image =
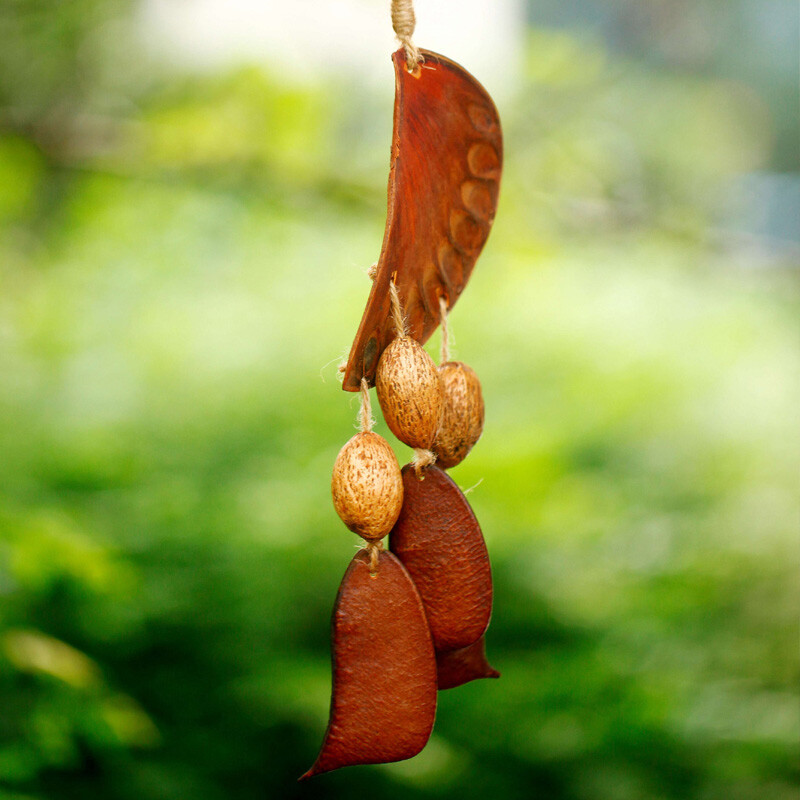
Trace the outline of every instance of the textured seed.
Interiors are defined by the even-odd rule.
[[[407,572],[389,551],[380,553],[375,576],[371,575],[369,553],[362,551],[355,556],[343,578],[336,601],[332,623],[333,687],[329,723],[318,759],[301,780],[344,766],[398,761],[416,755],[427,742],[433,726],[437,699],[437,670],[432,641],[419,595]]]
[[[399,440],[414,448],[430,449],[439,425],[442,407],[442,388],[439,374],[432,359],[417,341],[408,336],[396,337],[385,349],[378,364],[376,379],[377,394],[386,423]]]
[[[399,464],[389,444],[384,438],[373,432],[359,432],[341,448],[334,465],[331,487],[335,509],[347,527],[365,539],[377,540],[385,536],[391,529],[399,514],[402,505],[403,487]]]
[[[437,465],[444,468],[450,468],[463,461],[482,434],[484,419],[484,406],[480,382],[475,372],[463,362],[446,362],[439,367],[443,390],[443,409],[441,421],[432,449],[437,454]]]

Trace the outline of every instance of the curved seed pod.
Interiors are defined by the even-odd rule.
[[[475,643],[459,650],[436,653],[439,689],[443,690],[457,687],[476,679],[487,678],[500,678],[500,673],[489,665],[486,657],[485,646],[485,637],[481,636]]]
[[[406,567],[422,598],[436,649],[443,651],[460,649],[476,642],[485,631],[491,617],[492,595],[491,570],[487,551],[477,519],[460,489],[445,472],[434,466],[423,469],[418,479],[412,464],[403,467],[404,500],[400,515],[390,535],[390,547]]]
[[[437,456],[437,464],[446,469],[455,466],[464,459],[481,436],[484,422],[484,405],[480,382],[475,372],[463,362],[447,362],[439,366],[443,389],[443,411],[440,425],[432,448]]]
[[[353,559],[345,574],[336,599],[332,622],[333,685],[329,723],[320,752],[313,766],[302,776],[301,780],[345,766],[398,761],[412,757],[422,750],[432,731],[436,707],[436,663],[430,634],[421,601],[412,581],[400,562],[389,552],[380,552],[375,577],[370,574],[370,555],[363,549]]]
[[[394,339],[385,349],[378,364],[376,376],[377,394],[386,423],[399,440],[414,448],[430,449],[440,422],[442,407],[442,388],[440,376],[432,359],[417,341],[407,336],[401,336]]]
[[[381,436],[372,432],[362,431],[351,438],[341,449],[334,465],[331,486],[334,505],[339,516],[349,529],[368,540],[376,540],[386,536],[396,520],[402,504],[403,490],[399,464],[388,442]]]
[[[408,320],[410,336],[424,344],[440,323],[439,299],[444,296],[451,310],[464,290],[491,229],[497,205],[503,158],[502,128],[494,103],[484,88],[465,69],[444,56],[423,49],[424,65],[410,73],[402,47],[393,55],[396,88],[386,227],[372,290],[351,349],[343,380],[343,390],[358,392],[362,376],[372,385],[379,356],[395,335],[390,306],[389,285],[394,280]]]

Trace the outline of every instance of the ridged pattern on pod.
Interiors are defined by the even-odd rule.
[[[466,498],[447,473],[435,466],[423,468],[419,477],[413,465],[403,467],[404,501],[400,515],[390,535],[390,547],[407,569],[422,598],[436,651],[448,651],[466,647],[474,643],[483,635],[490,621],[492,602],[492,584],[489,558],[479,524]]]
[[[417,341],[407,335],[394,339],[385,349],[378,364],[376,376],[377,394],[386,423],[398,439],[413,448],[429,449],[433,442],[440,420],[442,408],[442,390],[440,376],[432,359]]]
[[[300,780],[344,766],[398,761],[416,755],[426,744],[433,726],[437,701],[436,664],[432,642],[421,600],[411,579],[399,561],[389,552],[381,552],[374,577],[370,572],[370,555],[362,550],[353,559],[342,581],[336,601],[332,622],[333,687],[329,723],[318,759]]]
[[[437,456],[437,465],[443,468],[450,468],[461,463],[481,436],[484,422],[484,405],[480,382],[475,372],[463,362],[446,362],[439,367],[443,390],[443,410],[440,425],[435,437],[433,449]]]
[[[372,289],[344,371],[343,389],[358,392],[363,377],[373,385],[379,356],[395,337],[396,327],[390,310],[390,283],[396,284],[407,319],[409,335],[423,345],[441,322],[440,297],[446,297],[450,310],[461,296],[494,222],[503,160],[502,129],[494,103],[483,87],[464,69],[440,54],[424,51],[425,68],[409,73],[402,47],[394,55],[396,89],[386,227]]]
[[[402,505],[403,489],[400,467],[390,445],[384,438],[373,432],[360,432],[350,439],[341,449],[334,464],[331,486],[334,506],[341,519],[349,529],[365,539],[378,541],[390,531],[398,516]]]

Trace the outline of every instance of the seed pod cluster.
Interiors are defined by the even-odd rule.
[[[444,470],[464,460],[483,432],[484,407],[480,383],[472,368],[447,358],[446,328],[443,332],[443,364],[438,368],[420,344],[406,333],[396,288],[393,293],[398,335],[382,352],[376,371],[376,391],[387,425],[402,442],[418,450],[416,460],[401,471],[388,441],[373,432],[367,378],[362,379],[361,431],[344,444],[335,461],[331,484],[334,507],[345,525],[367,541],[366,549],[355,556],[341,584],[333,615],[333,688],[329,723],[317,761],[300,780],[347,765],[389,762],[413,756],[423,748],[430,735],[435,715],[437,691],[456,687],[476,679],[500,677],[486,659],[485,638],[492,607],[491,567],[480,527],[465,496]],[[374,673],[387,680],[378,694],[364,689]],[[383,551],[382,539],[391,532],[391,552]],[[441,469],[430,463],[437,458]]]
[[[439,372],[442,381],[443,395],[443,411],[440,426],[437,432],[432,448],[437,457],[437,465],[446,469],[457,465],[465,458],[482,434],[484,419],[484,406],[480,382],[475,372],[463,362],[450,361],[440,365]]]
[[[376,433],[368,431],[361,431],[349,440],[341,449],[334,464],[331,487],[335,509],[346,526],[363,538],[370,541],[380,540],[390,531],[400,512],[403,496],[403,487],[400,469],[396,458],[388,442]]]
[[[434,724],[438,692],[476,679],[499,677],[486,658],[484,637],[491,610],[491,573],[482,533],[466,499],[451,478],[433,463],[437,454],[444,469],[462,461],[480,436],[484,418],[480,385],[470,369],[449,362],[446,318],[449,310],[461,294],[488,235],[495,214],[503,154],[501,124],[490,96],[465,70],[442,56],[424,51],[426,69],[410,71],[409,42],[394,54],[397,89],[386,231],[370,294],[344,373],[343,389],[362,392],[361,432],[343,447],[334,466],[331,486],[335,508],[347,527],[366,539],[365,547],[354,557],[339,587],[331,628],[333,677],[329,724],[317,760],[302,780],[344,766],[395,761],[413,756],[424,747]],[[371,432],[369,385],[374,382],[389,429],[418,453],[402,476],[388,442]],[[426,341],[440,320],[442,324],[442,366],[439,371],[417,341]],[[382,538],[389,531],[391,549],[384,551]],[[433,313],[438,298],[441,320]]]
[[[396,338],[386,347],[379,361],[376,374],[376,384],[377,394],[386,423],[398,439],[413,448],[430,449],[439,426],[443,403],[441,378],[432,359],[417,341],[409,336],[403,335]]]

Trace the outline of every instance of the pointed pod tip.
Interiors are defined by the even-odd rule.
[[[304,782],[313,777],[324,772],[329,771],[324,769],[319,769],[319,765],[317,761],[305,773],[298,778],[298,782]]]

